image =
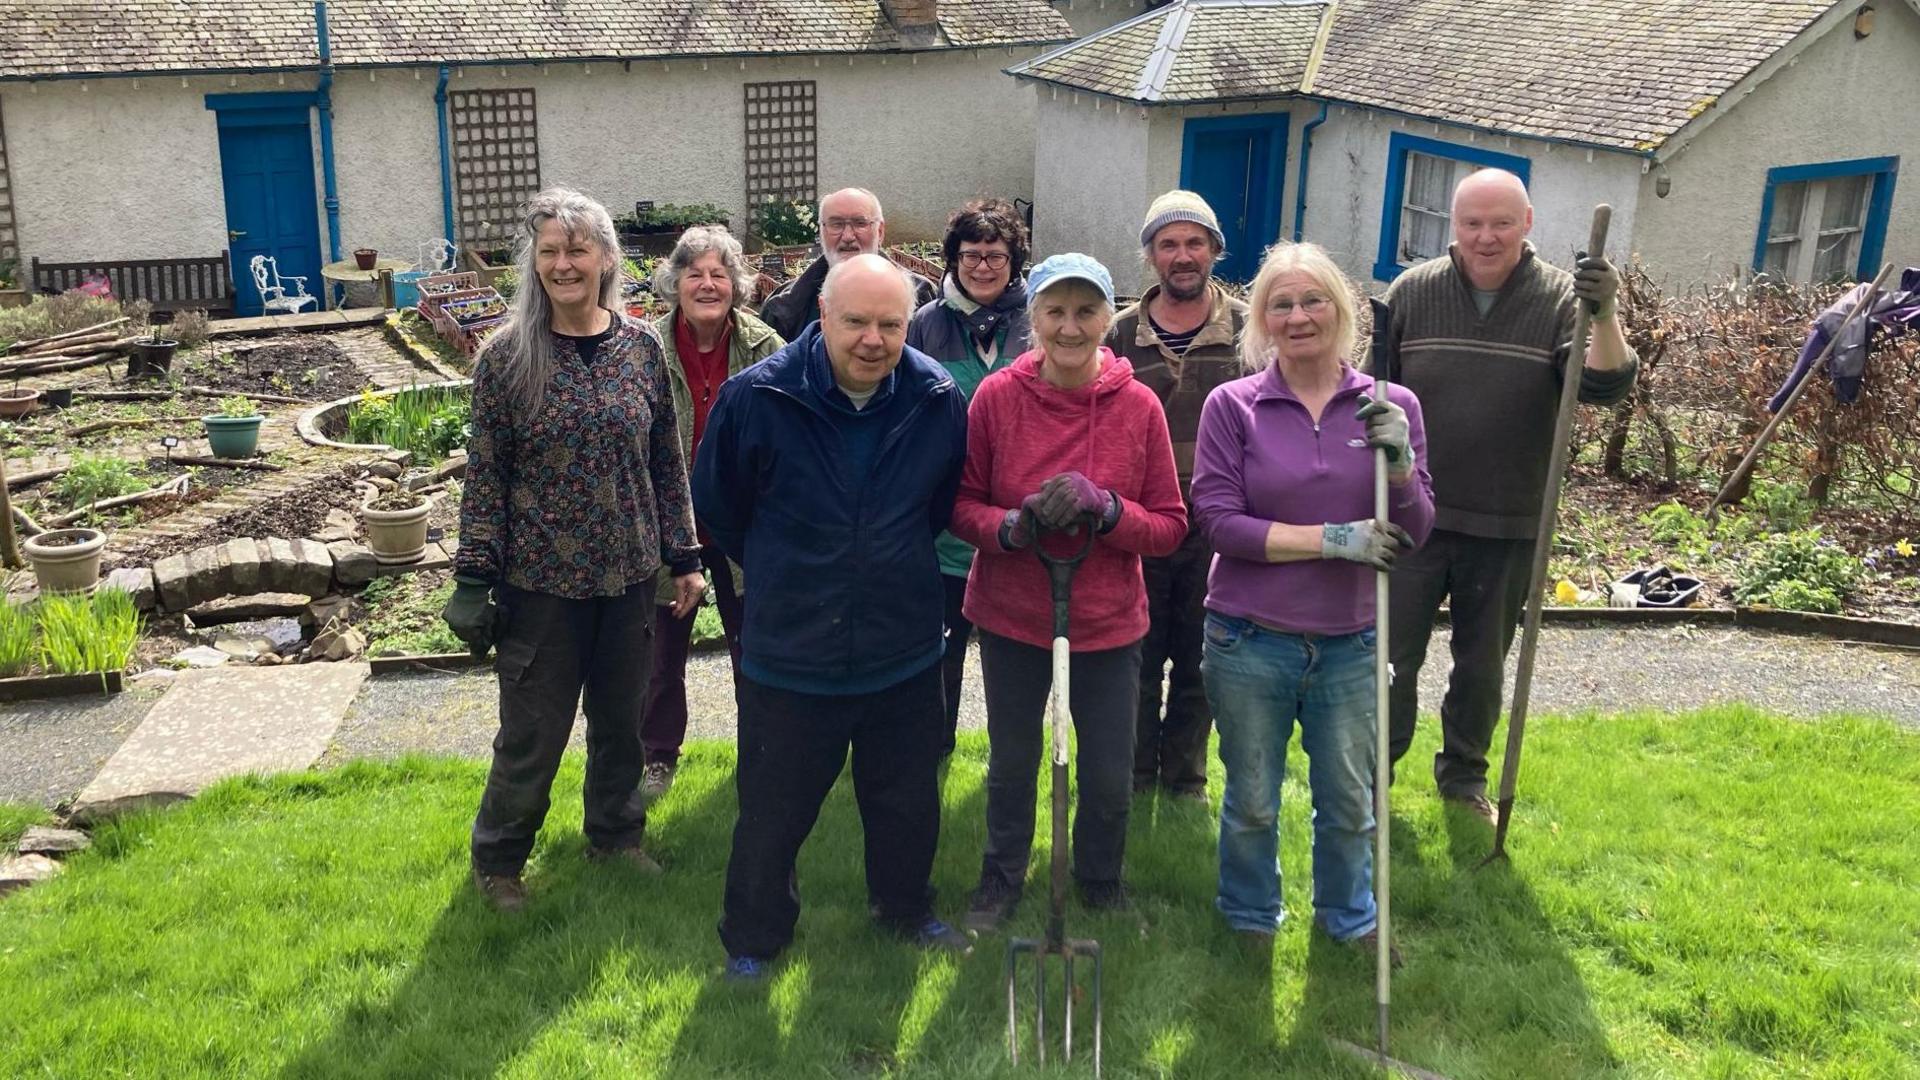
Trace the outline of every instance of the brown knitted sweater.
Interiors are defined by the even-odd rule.
[[[1476,308],[1467,278],[1450,253],[1411,268],[1396,279],[1385,296],[1391,312],[1386,353],[1389,371],[1374,373],[1411,388],[1423,407],[1436,511],[1435,527],[1481,537],[1523,539],[1535,537],[1547,475],[1562,375],[1571,343],[1576,311],[1571,274],[1540,261],[1530,243],[1485,317]],[[1628,396],[1637,370],[1637,357],[1617,372],[1582,368],[1581,402],[1610,405]]]

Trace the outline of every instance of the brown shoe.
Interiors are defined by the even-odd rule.
[[[488,905],[496,911],[508,914],[520,912],[527,905],[528,895],[522,878],[517,875],[497,875],[484,873],[475,867],[472,874],[474,884]]]
[[[1498,817],[1496,808],[1482,792],[1462,793],[1443,793],[1442,797],[1446,802],[1459,806],[1492,825],[1497,825]]]
[[[663,873],[661,865],[648,854],[640,844],[633,844],[613,849],[605,849],[589,846],[587,850],[587,856],[590,861],[602,863],[609,862],[625,865],[630,868],[651,876]]]
[[[1365,952],[1370,956],[1377,956],[1379,934],[1376,928],[1350,940],[1349,944]],[[1391,968],[1398,969],[1404,965],[1404,959],[1398,947],[1389,943],[1389,955]]]
[[[672,785],[677,769],[677,761],[658,760],[645,764],[639,789],[643,798],[650,803],[664,796]]]

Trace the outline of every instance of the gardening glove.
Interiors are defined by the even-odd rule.
[[[998,537],[1002,550],[1011,551],[1023,549],[1031,545],[1038,526],[1034,506],[1041,497],[1038,492],[1027,497],[1018,508],[1008,510],[999,529]]]
[[[498,608],[491,600],[491,587],[487,584],[471,578],[457,577],[454,592],[443,609],[442,616],[453,634],[466,644],[475,659],[484,657],[493,643]]]
[[[1385,450],[1390,477],[1403,481],[1413,470],[1413,459],[1408,418],[1404,408],[1389,401],[1378,401],[1363,393],[1359,397],[1359,406],[1355,416],[1365,424],[1368,446]]]
[[[1574,280],[1574,294],[1587,303],[1592,320],[1601,322],[1614,316],[1620,284],[1620,272],[1602,255],[1590,255],[1581,251],[1576,257]]]
[[[1384,524],[1370,518],[1348,523],[1327,523],[1323,526],[1322,557],[1328,559],[1339,558],[1367,564],[1381,571],[1390,570],[1395,557],[1402,551],[1411,550],[1414,545],[1412,538],[1403,528],[1390,522]]]
[[[1117,522],[1119,515],[1119,502],[1112,492],[1101,489],[1078,471],[1067,471],[1048,478],[1039,492],[1040,504],[1035,508],[1040,521],[1050,529],[1064,529],[1084,515],[1093,515],[1098,519],[1100,532],[1109,531]]]

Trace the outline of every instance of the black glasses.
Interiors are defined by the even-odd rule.
[[[964,251],[959,253],[958,259],[961,265],[969,269],[977,268],[983,264],[990,269],[998,270],[1007,266],[1010,260],[1009,254],[1004,252],[992,252]]]

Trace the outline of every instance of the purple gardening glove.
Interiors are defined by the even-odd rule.
[[[1044,483],[1039,494],[1040,501],[1035,510],[1041,523],[1052,529],[1064,529],[1083,515],[1092,514],[1098,519],[1100,532],[1107,532],[1118,521],[1120,503],[1111,492],[1098,487],[1080,472],[1069,471],[1054,475]]]
[[[1042,496],[1039,492],[1026,497],[1018,508],[1007,510],[997,536],[1001,546],[1007,552],[1022,549],[1031,545],[1038,527],[1037,508]]]

